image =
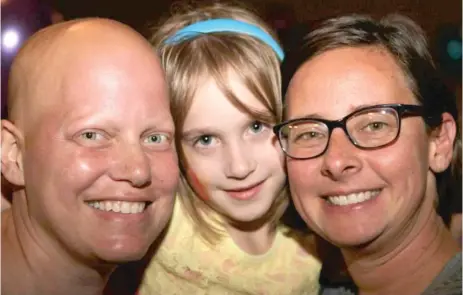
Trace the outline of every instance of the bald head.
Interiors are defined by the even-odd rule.
[[[149,44],[142,36],[126,25],[109,19],[90,18],[65,22],[50,26],[39,31],[30,38],[24,45],[13,62],[10,77],[8,102],[10,119],[20,128],[24,125],[25,121],[32,122],[48,110],[52,111],[53,107],[58,101],[67,97],[64,93],[67,84],[72,83],[80,77],[96,71],[111,71],[110,68],[118,68],[128,72],[137,71],[144,67],[152,67],[152,71],[157,71],[158,82],[164,83],[162,71],[158,61]]]

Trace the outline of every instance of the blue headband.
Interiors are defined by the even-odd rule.
[[[180,42],[197,36],[203,34],[218,32],[231,32],[245,34],[257,38],[272,48],[278,56],[281,61],[284,59],[284,52],[277,42],[267,33],[257,26],[244,22],[232,19],[210,19],[203,21],[197,22],[183,28],[178,31],[171,37],[165,41],[166,44],[170,44]]]

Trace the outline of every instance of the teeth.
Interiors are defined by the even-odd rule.
[[[134,214],[143,212],[146,206],[145,202],[138,202],[116,201],[92,201],[90,202],[86,202],[89,206],[99,210],[106,211],[111,211],[126,214]]]
[[[374,191],[369,191],[357,193],[347,194],[349,195],[330,196],[327,198],[330,203],[335,205],[342,206],[354,204],[363,202],[369,200],[374,197],[375,197],[379,194],[380,190],[376,190]]]

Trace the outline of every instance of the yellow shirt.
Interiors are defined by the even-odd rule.
[[[172,220],[164,240],[146,270],[138,295],[199,295],[203,294],[212,295],[236,295],[240,294],[259,295],[306,295],[317,294],[319,288],[318,279],[321,267],[320,261],[313,254],[308,254],[301,245],[305,244],[305,248],[313,249],[310,237],[301,235],[283,226],[278,227],[275,240],[268,252],[262,255],[250,255],[241,250],[229,236],[222,237],[219,243],[213,247],[209,246],[195,231],[192,223],[178,200],[174,209]]]

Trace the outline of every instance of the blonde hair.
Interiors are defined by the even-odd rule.
[[[188,165],[180,143],[183,126],[195,92],[205,77],[212,77],[218,86],[236,107],[258,120],[272,124],[282,121],[282,108],[280,62],[276,54],[271,47],[259,40],[246,35],[226,32],[203,34],[179,43],[165,44],[166,40],[174,35],[179,29],[202,20],[221,18],[229,18],[242,21],[259,26],[277,40],[276,36],[258,16],[249,10],[235,5],[217,3],[204,6],[182,7],[160,26],[154,28],[150,40],[160,57],[170,89],[171,109],[176,129],[176,142],[182,172],[179,190],[179,195],[181,203],[193,221],[202,237],[212,245],[219,240],[222,233],[215,224],[220,221],[220,213],[213,209],[211,204],[199,197],[192,187],[191,182],[187,175]],[[254,96],[265,106],[267,112],[263,113],[249,108],[237,98],[228,82],[228,76],[231,70],[235,72]],[[276,199],[268,214],[269,220],[275,225],[282,215],[288,203],[287,188],[285,187]]]

